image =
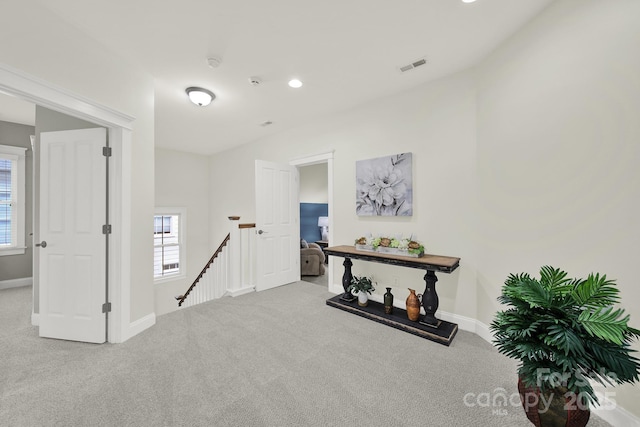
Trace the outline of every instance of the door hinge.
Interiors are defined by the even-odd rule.
[[[103,147],[103,156],[107,157],[111,157],[112,153],[112,148],[110,147]]]
[[[112,230],[112,228],[110,224],[105,224],[107,225],[103,225],[102,229],[102,233],[105,234],[111,234]]]
[[[111,303],[109,302],[102,304],[102,313],[106,313],[111,312]]]

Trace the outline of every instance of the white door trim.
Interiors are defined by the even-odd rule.
[[[107,127],[118,127],[131,130],[134,117],[99,104],[91,100],[16,69],[0,62],[0,90],[44,107],[48,108]]]
[[[134,117],[117,111],[59,87],[4,64],[0,63],[0,91],[51,109],[107,127],[110,145],[113,149],[113,155],[110,162],[110,183],[111,197],[110,215],[113,231],[110,244],[109,293],[112,304],[112,311],[109,316],[109,342],[114,343],[124,342],[132,336],[130,325],[130,293],[131,201],[131,148]]]
[[[292,160],[288,164],[295,166],[308,166],[327,162],[328,207],[329,225],[329,242],[334,242],[334,224],[333,181],[334,172],[333,171],[334,152],[333,151],[320,154]],[[333,293],[338,294],[345,292],[341,284],[334,284],[333,282],[335,262],[329,262],[328,267],[328,290]]]

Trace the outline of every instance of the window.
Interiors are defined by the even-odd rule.
[[[26,148],[0,145],[0,256],[21,254],[25,254],[25,156]]]
[[[157,208],[154,218],[154,279],[157,281],[172,280],[186,276],[185,255],[185,235],[186,211],[182,208]]]
[[[167,234],[171,233],[171,226],[172,216],[155,216],[154,221],[154,234],[160,234],[164,233]]]

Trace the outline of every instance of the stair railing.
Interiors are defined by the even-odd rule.
[[[231,231],[227,235],[184,294],[176,297],[180,308],[183,304],[191,306],[227,295],[232,296],[238,296],[255,290],[255,259],[256,247],[255,224],[239,224],[239,217],[233,216],[228,218],[232,222]]]

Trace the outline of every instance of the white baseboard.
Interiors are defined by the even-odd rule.
[[[256,291],[254,286],[248,286],[250,287],[245,287],[240,289],[234,290],[227,290],[226,295],[228,296],[235,297]]]
[[[149,328],[156,324],[156,317],[155,313],[151,313],[137,320],[130,323],[129,326],[128,336],[123,342],[131,338]]]
[[[32,277],[24,277],[26,278],[22,278],[7,280],[0,281],[0,290],[1,290],[20,287],[26,286],[30,286],[34,283]]]
[[[492,341],[494,337],[492,333],[490,331],[489,326],[475,319],[476,327],[475,333],[485,340],[486,341],[492,344],[493,344]]]
[[[459,329],[470,332],[477,333],[477,320],[469,317],[459,315],[452,313],[441,311],[436,312],[436,317],[442,320],[453,323],[457,324]]]
[[[636,427],[640,426],[640,418],[632,414],[623,408],[617,405],[616,403],[605,396],[604,397],[600,396],[599,398],[600,402],[600,406],[591,408],[591,412],[610,424],[616,427]]]
[[[336,295],[344,293],[344,289],[340,283],[340,285],[336,284],[331,284],[329,287],[329,292],[336,294]]]
[[[129,328],[127,339],[131,338],[136,335],[153,326],[156,322],[156,317],[154,312],[142,318],[130,323]],[[39,313],[31,313],[31,324],[34,326],[39,326]],[[127,341],[123,340],[122,342]]]

